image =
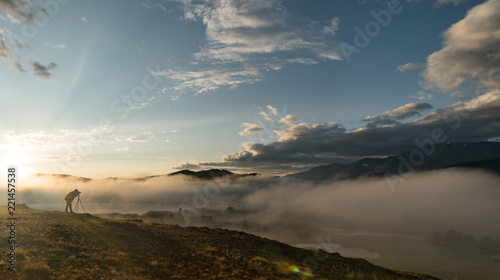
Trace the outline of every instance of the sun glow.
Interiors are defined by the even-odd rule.
[[[8,153],[7,151],[3,157],[1,157],[2,164],[6,166],[23,166],[28,165],[32,162],[32,158],[25,153],[21,151],[9,151]]]

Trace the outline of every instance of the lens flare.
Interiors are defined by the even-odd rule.
[[[291,272],[301,274],[305,276],[310,277],[313,275],[311,271],[308,269],[302,269],[297,266],[293,265],[289,267]]]

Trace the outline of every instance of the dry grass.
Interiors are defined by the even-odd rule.
[[[15,273],[7,271],[7,245],[5,241],[0,248],[0,279],[176,279],[378,279],[437,279],[426,276],[393,271],[376,266],[364,260],[344,258],[336,254],[321,253],[292,247],[279,242],[236,231],[198,227],[185,228],[173,225],[125,222],[93,217],[87,214],[69,214],[56,211],[47,211],[23,209],[18,211],[17,232],[18,241],[17,256],[17,269]],[[320,259],[314,267],[303,265],[303,261],[307,259]],[[0,219],[5,220],[7,211],[4,207],[0,207]],[[7,233],[4,229],[0,234],[0,240],[7,240]]]

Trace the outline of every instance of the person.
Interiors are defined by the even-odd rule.
[[[75,198],[80,195],[81,191],[80,193],[77,188],[73,191],[68,193],[65,199],[67,203],[65,210],[65,212],[68,212],[68,207],[70,211],[72,213],[74,213],[72,209],[72,203]]]

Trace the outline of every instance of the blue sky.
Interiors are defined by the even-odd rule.
[[[499,115],[498,73],[500,57],[500,1],[423,0],[419,1],[336,1],[262,0],[78,1],[74,0],[0,1],[0,93],[3,98],[0,122],[2,165],[18,164],[32,173],[62,173],[91,177],[123,176],[128,177],[166,173],[178,168],[199,169],[217,167],[274,174],[283,174],[330,162],[351,160],[359,157],[395,154],[415,147],[415,140],[428,138],[436,127],[445,130],[449,141],[473,141],[496,140],[499,136]],[[456,130],[454,118],[463,120]],[[368,36],[369,42],[361,40],[359,36]],[[346,54],[346,47],[356,52]]]

